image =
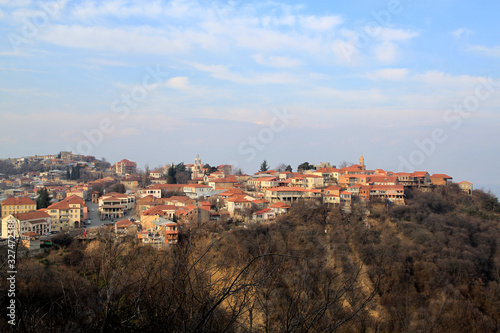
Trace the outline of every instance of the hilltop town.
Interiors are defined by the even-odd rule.
[[[2,232],[0,257],[4,265],[0,287],[16,299],[8,309],[11,322],[0,321],[0,332],[13,323],[34,327],[39,331],[182,332],[276,332],[287,326],[289,331],[387,332],[428,331],[431,322],[437,332],[474,331],[481,322],[481,332],[498,332],[500,288],[499,266],[500,206],[498,199],[467,182],[453,183],[452,176],[419,171],[400,173],[368,168],[362,155],[357,164],[343,162],[339,165],[302,163],[294,170],[290,165],[280,164],[271,171],[265,160],[259,170],[249,175],[227,164],[211,166],[197,155],[192,164],[170,163],[161,167],[139,169],[136,163],[125,158],[113,164],[91,157],[63,152],[57,155],[29,157],[0,161]]]
[[[104,160],[99,160],[92,156],[77,155],[70,152],[61,152],[56,155],[26,157],[1,161],[0,191],[2,226],[1,235],[5,240],[12,231],[16,239],[20,237],[29,249],[39,249],[44,239],[61,232],[71,232],[79,237],[90,237],[99,228],[109,228],[119,235],[131,235],[138,238],[140,242],[162,248],[178,242],[179,228],[211,221],[239,225],[274,221],[278,215],[286,214],[294,204],[300,201],[316,201],[328,206],[338,206],[349,212],[354,203],[365,204],[373,201],[382,202],[388,205],[405,205],[405,189],[418,188],[423,191],[450,184],[454,178],[445,174],[430,174],[424,170],[411,173],[397,173],[380,169],[367,169],[362,155],[357,164],[337,166],[327,163],[314,164],[302,163],[294,173],[291,166],[280,165],[278,170],[270,170],[265,160],[261,166],[261,170],[249,175],[233,169],[231,165],[212,166],[203,163],[198,155],[192,164],[169,164],[154,170],[138,170],[136,162],[123,159],[113,165]],[[466,180],[457,184],[464,191],[471,195],[474,185]],[[7,227],[15,225],[14,231]]]

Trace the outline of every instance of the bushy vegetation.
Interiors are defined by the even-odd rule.
[[[371,203],[369,216],[360,203],[348,214],[337,208],[329,208],[314,202],[295,204],[290,213],[273,223],[227,229],[215,223],[183,231],[179,244],[163,252],[137,245],[133,239],[117,242],[107,234],[87,244],[74,241],[37,259],[24,259],[18,263],[18,331],[34,331],[175,332],[334,332],[493,332],[500,329],[500,256],[498,250],[500,235],[494,197],[479,191],[470,196],[451,186],[426,193],[415,190],[407,193],[408,206],[391,206],[383,202]],[[7,325],[3,317],[0,330],[6,331]],[[2,279],[0,287],[5,290],[6,280]],[[8,299],[4,298],[1,305],[6,306]]]

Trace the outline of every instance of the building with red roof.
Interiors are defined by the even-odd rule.
[[[126,159],[123,159],[115,164],[115,170],[116,174],[121,175],[131,174],[136,173],[137,167],[137,163],[135,162],[130,161]]]
[[[36,203],[28,197],[25,196],[21,197],[11,197],[6,199],[2,201],[1,206],[2,213],[2,217],[13,214],[34,211],[36,210]]]
[[[266,221],[273,220],[276,218],[276,212],[269,208],[265,208],[265,209],[260,210],[253,213],[252,215],[252,219],[258,222],[262,222]]]
[[[434,185],[441,186],[450,184],[452,179],[454,179],[452,177],[445,174],[432,174],[434,175],[430,176],[431,183]]]
[[[17,238],[18,237],[27,233],[34,233],[37,235],[42,235],[51,232],[51,216],[41,209],[37,211],[10,214],[2,218],[2,230],[1,232],[2,238],[8,238],[10,234]]]

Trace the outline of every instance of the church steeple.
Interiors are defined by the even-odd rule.
[[[359,159],[359,165],[362,167],[366,166],[364,164],[364,158],[362,154]]]

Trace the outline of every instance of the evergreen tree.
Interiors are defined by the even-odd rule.
[[[49,206],[50,206],[51,200],[49,196],[48,190],[44,187],[38,191],[38,195],[39,195],[36,202],[37,204],[37,209],[41,209],[46,208]]]
[[[302,171],[313,169],[314,169],[314,166],[310,164],[308,163],[310,162],[305,162],[301,164],[300,164],[297,169],[299,172]]]
[[[264,160],[261,165],[260,167],[260,171],[263,172],[268,171],[268,165],[266,160]]]
[[[117,193],[125,193],[126,191],[125,185],[121,183],[119,183],[116,190]]]
[[[167,183],[172,184],[176,183],[175,182],[176,170],[172,163],[172,166],[168,169],[167,176]]]
[[[286,166],[285,171],[292,172],[292,168],[291,165],[287,165],[287,168]]]
[[[77,180],[80,179],[80,165],[77,164],[75,168],[76,170],[75,178],[73,179]]]

